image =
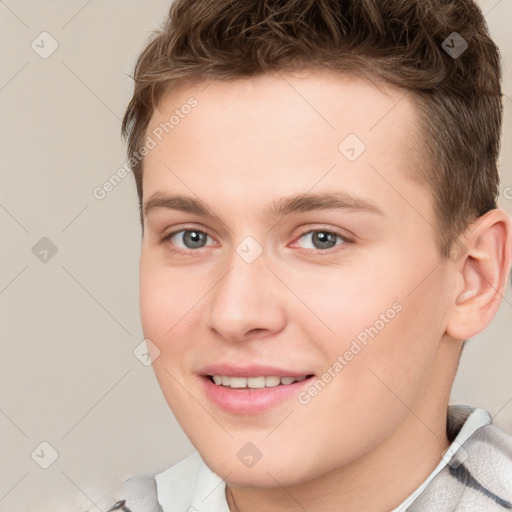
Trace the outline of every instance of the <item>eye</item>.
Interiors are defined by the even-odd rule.
[[[327,230],[311,230],[301,235],[298,240],[305,239],[310,245],[310,247],[301,245],[303,248],[321,250],[329,249],[338,245],[341,245],[349,241],[339,233]],[[340,243],[337,243],[339,239]]]
[[[208,239],[213,240],[208,234],[202,231],[194,229],[184,229],[182,230],[173,232],[166,236],[163,241],[170,241],[174,245],[182,249],[186,249],[191,250],[204,248]]]

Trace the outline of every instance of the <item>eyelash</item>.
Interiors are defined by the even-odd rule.
[[[341,239],[341,243],[335,245],[335,246],[325,249],[308,249],[302,248],[302,249],[306,255],[317,255],[324,256],[330,255],[344,249],[341,247],[354,243],[354,240],[348,237],[340,232],[333,229],[321,228],[311,229],[304,231],[297,236],[296,240],[299,240],[305,236],[310,234],[319,233],[325,233],[334,235],[340,239]],[[296,243],[294,241],[294,246]]]
[[[343,241],[342,242],[332,247],[325,249],[302,249],[306,255],[332,255],[333,253],[344,249],[339,249],[348,244],[353,244],[354,240],[336,230],[323,228],[319,228],[315,229],[309,229],[299,234],[295,240],[299,240],[306,235],[316,233],[326,233],[334,235]],[[212,239],[214,238],[203,230],[197,229],[193,227],[186,227],[176,230],[164,236],[161,240],[162,244],[169,242],[172,237],[180,233],[193,232],[191,231],[201,233]],[[172,251],[180,254],[187,255],[195,254],[203,252],[203,250],[209,247],[201,247],[196,249],[190,249],[186,250],[181,248],[177,249],[172,247]]]

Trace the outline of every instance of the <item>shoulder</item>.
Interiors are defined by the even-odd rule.
[[[166,512],[182,512],[188,510],[193,500],[198,483],[198,479],[203,463],[198,452],[195,452],[184,459],[163,471],[155,475],[155,479],[157,486],[159,499],[161,504]]]
[[[120,510],[131,512],[229,512],[225,496],[225,482],[221,477],[209,469],[201,458],[198,452],[194,452],[189,456],[161,472],[154,475],[138,475],[127,479],[123,482],[121,490],[116,495],[116,504],[108,512]]]
[[[164,512],[158,500],[156,482],[154,476],[144,474],[127,478],[122,484],[116,495],[116,503],[107,512],[115,511],[136,512]]]
[[[459,445],[457,452],[447,463],[444,469],[428,486],[415,502],[410,510],[426,512],[453,509],[477,512],[501,512],[512,509],[512,437],[494,425],[488,424],[477,429],[466,441]]]
[[[116,495],[116,504],[108,511],[126,510],[130,512],[182,512],[187,511],[193,498],[201,465],[200,455],[196,452],[158,474],[140,474],[125,479]]]
[[[512,436],[502,430],[494,425],[490,424],[478,429],[463,446],[465,450],[460,459],[462,463],[474,476],[479,481],[488,485],[495,494],[506,497],[508,502],[512,502]]]
[[[225,481],[205,464],[197,451],[190,456],[155,476],[158,490],[158,499],[165,512],[229,512],[225,496]]]
[[[458,488],[461,493],[460,505],[463,510],[466,505],[470,510],[495,511],[503,511],[512,509],[512,437],[494,425],[490,424],[479,428],[461,447],[457,457],[447,468],[446,478],[451,479],[450,485]]]

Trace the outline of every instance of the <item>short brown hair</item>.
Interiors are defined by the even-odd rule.
[[[156,32],[139,57],[134,72],[135,90],[123,118],[122,132],[128,143],[128,156],[135,154],[142,146],[151,117],[167,92],[188,82],[242,78],[268,73],[306,69],[324,69],[371,79],[409,91],[416,104],[423,138],[422,148],[418,148],[426,163],[417,171],[433,192],[437,217],[436,236],[441,255],[448,257],[452,242],[467,228],[468,223],[496,207],[499,190],[498,160],[502,120],[501,67],[499,50],[490,37],[484,17],[474,1],[468,0],[174,0],[162,29]],[[135,177],[142,217],[142,181],[143,159],[131,166]],[[468,45],[461,55],[450,55],[445,40],[449,49],[460,35]]]

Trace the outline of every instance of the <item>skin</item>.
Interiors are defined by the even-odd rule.
[[[148,134],[193,95],[199,103],[144,159],[144,205],[157,194],[178,194],[201,200],[214,218],[164,207],[151,208],[144,216],[144,232],[140,264],[140,306],[144,334],[161,352],[152,364],[162,391],[177,420],[208,466],[227,481],[236,505],[229,499],[231,511],[388,511],[402,502],[435,468],[449,444],[445,434],[447,405],[462,342],[485,328],[498,309],[510,261],[510,221],[502,210],[493,210],[477,221],[461,239],[468,251],[458,259],[441,259],[434,239],[436,222],[431,191],[415,177],[422,145],[413,101],[401,91],[326,72],[292,74],[196,85],[169,93],[151,119]],[[397,302],[402,310],[305,406],[294,398],[260,414],[242,415],[223,412],[204,395],[198,371],[204,365],[216,363],[258,363],[303,370],[320,377],[349,348],[353,339]],[[305,193],[341,192],[372,203],[381,213],[350,208],[320,209],[276,217],[266,215],[269,202]],[[365,142],[366,150],[352,163],[337,148],[350,132]],[[247,235],[257,240],[264,252],[250,264],[235,251]],[[185,228],[207,232],[203,248],[186,247],[182,232],[164,241],[165,236]],[[251,469],[242,464],[236,454],[248,441],[255,444],[263,456]],[[317,246],[308,231],[337,231],[336,244],[331,249]]]

